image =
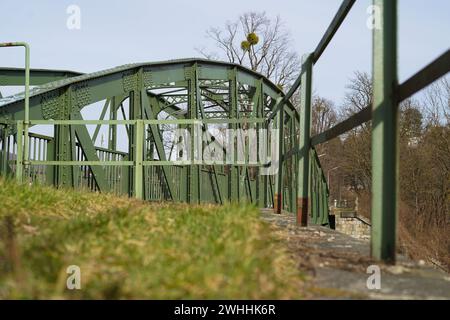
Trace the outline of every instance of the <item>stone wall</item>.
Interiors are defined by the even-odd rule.
[[[335,229],[338,231],[358,239],[370,239],[371,229],[370,222],[366,219],[357,215],[356,212],[341,212],[338,211],[334,212],[335,220]]]

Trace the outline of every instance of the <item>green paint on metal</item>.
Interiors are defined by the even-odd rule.
[[[309,161],[310,155],[309,151],[310,147],[311,106],[312,90],[312,54],[303,56],[302,60],[301,81],[301,94],[300,119],[299,156],[300,156],[298,164],[298,178],[297,223],[304,226],[307,224],[307,219],[309,191]]]
[[[157,125],[157,121],[155,124],[155,116],[149,104],[149,100],[144,89],[141,93],[142,101],[142,105],[146,116],[148,120],[142,122],[145,124],[150,121],[149,125],[150,129],[156,148],[160,161],[166,161],[166,154],[164,148],[161,134],[159,129]],[[169,195],[173,200],[173,193],[175,189],[173,182],[172,176],[170,172],[163,167],[163,173],[168,189]]]
[[[17,125],[17,145],[16,166],[16,172],[15,177],[16,175],[16,179],[20,184],[23,180],[23,122],[18,120]]]
[[[51,82],[59,80],[66,79],[70,77],[78,76],[82,75],[82,73],[70,71],[62,70],[31,69],[30,69],[30,86],[42,85]],[[26,71],[22,68],[10,68],[0,67],[0,86],[18,86],[25,85],[24,77],[23,76]]]
[[[86,127],[82,125],[75,125],[75,130],[76,136],[83,150],[83,153],[87,161],[99,161],[97,153],[91,138]],[[106,178],[105,173],[103,168],[98,166],[92,166],[91,170],[94,177],[97,185],[101,192],[107,192],[111,189]],[[82,118],[80,112],[76,112],[72,114],[72,118],[76,120],[81,120]]]
[[[139,199],[143,199],[143,166],[142,161],[143,163],[144,131],[144,125],[142,120],[137,120],[135,127],[135,145],[134,152],[135,150],[134,161],[134,196]]]
[[[22,129],[23,131],[23,139],[24,143],[23,148],[23,159],[18,159],[18,165],[17,170],[19,170],[19,174],[16,174],[18,180],[23,179],[22,175],[22,171],[24,168],[26,176],[27,176],[29,168],[29,139],[28,135],[29,127],[29,120],[30,88],[30,49],[29,45],[25,42],[12,42],[8,43],[0,43],[0,47],[25,47],[25,78],[24,113],[24,119],[23,126],[19,126],[21,130],[17,133],[19,139],[20,135],[20,142],[22,142]],[[22,148],[22,145],[20,144],[17,149]],[[20,154],[20,158],[22,158],[22,154]],[[18,154],[19,156],[19,149]]]
[[[278,156],[279,158],[277,166],[278,166],[278,171],[275,178],[275,185],[276,191],[274,201],[274,208],[276,213],[281,213],[283,209],[283,203],[284,199],[283,194],[284,194],[283,181],[283,166],[284,162],[282,158],[285,141],[284,130],[284,104],[280,106],[280,110],[277,115],[275,119],[276,123],[276,129],[279,130],[278,151]],[[277,105],[282,99],[281,97],[277,99]]]
[[[101,115],[100,116],[100,120],[104,120],[105,116],[109,106],[110,106],[110,99],[107,99],[102,109]],[[96,140],[97,140],[98,134],[101,128],[101,125],[99,124],[97,125],[92,138],[93,143],[95,144]]]
[[[132,195],[141,199],[170,199],[198,203],[202,201],[221,203],[226,199],[236,201],[244,198],[265,207],[274,206],[274,194],[281,198],[278,207],[297,212],[297,222],[306,226],[308,214],[312,223],[328,225],[328,187],[314,146],[328,141],[369,120],[373,119],[372,154],[373,193],[372,204],[372,254],[374,258],[394,263],[397,210],[397,113],[398,103],[450,71],[450,51],[446,52],[401,85],[397,84],[397,0],[374,0],[374,5],[380,9],[381,19],[373,32],[373,62],[374,104],[315,137],[310,138],[312,70],[348,14],[356,0],[344,0],[312,55],[304,55],[301,73],[286,95],[266,78],[239,65],[201,59],[188,59],[126,65],[90,74],[84,74],[65,71],[29,69],[29,46],[25,43],[2,43],[0,47],[25,46],[25,76],[21,76],[24,70],[15,68],[0,68],[0,85],[25,85],[25,93],[7,97],[0,96],[1,160],[0,172],[3,176],[13,173],[18,181],[35,179],[31,166],[45,166],[45,181],[53,185],[79,187],[86,179],[91,190],[106,192],[111,191]],[[223,125],[230,129],[247,128],[268,129],[274,117],[279,121],[278,128],[287,127],[281,134],[278,146],[280,153],[279,173],[276,177],[257,175],[254,180],[250,172],[258,172],[260,165],[239,164],[206,166],[188,163],[176,164],[166,159],[161,130],[162,125],[173,125],[179,128],[189,128],[194,145],[194,128],[200,124],[205,132],[210,124]],[[79,111],[85,106],[103,100],[107,101],[99,120],[83,120]],[[54,127],[55,137],[38,137],[28,132],[31,125],[50,125]],[[95,144],[101,125],[109,125],[108,148],[98,148]],[[128,141],[128,152],[118,152],[118,125],[125,125]],[[295,109],[290,99],[301,84],[300,113]],[[30,139],[42,140],[43,146],[30,148]],[[88,134],[87,125],[97,125],[93,137]],[[258,151],[265,140],[258,134],[256,140]],[[129,116],[127,120],[124,102],[127,98],[129,103]],[[243,106],[250,101],[254,108],[249,113]],[[163,120],[158,116],[164,112],[174,119]],[[109,103],[110,119],[103,121]],[[245,155],[249,154],[249,145],[245,144]],[[159,161],[153,157],[154,149],[158,153]],[[38,86],[30,92],[29,84]],[[119,110],[125,120],[118,120]],[[44,156],[35,160],[36,154]],[[234,151],[236,163],[236,142]]]
[[[391,262],[395,262],[396,238],[397,201],[398,161],[397,134],[397,115],[398,109],[395,91],[398,85],[397,80],[397,0],[375,0],[374,5],[380,8],[381,29],[373,28],[373,75],[374,97],[372,112],[372,254],[374,258]]]
[[[289,185],[296,189],[297,177],[283,176],[275,182],[275,177],[258,175],[264,163],[247,163],[252,142],[242,136],[245,158],[244,163],[237,163],[237,135],[234,139],[234,164],[207,165],[189,162],[179,163],[167,159],[162,133],[163,125],[187,128],[192,134],[195,127],[200,127],[205,134],[200,150],[215,139],[216,143],[221,144],[209,131],[210,127],[218,126],[231,129],[269,129],[267,118],[282,93],[266,79],[238,66],[201,60],[192,60],[166,64],[133,65],[91,75],[82,75],[73,79],[64,79],[33,90],[30,105],[31,117],[30,125],[49,125],[55,127],[55,137],[38,137],[29,133],[30,139],[44,139],[45,152],[38,151],[33,144],[33,156],[29,164],[33,168],[43,167],[44,181],[57,186],[84,187],[97,191],[132,195],[141,199],[187,201],[193,203],[206,202],[223,203],[227,201],[250,201],[262,206],[272,206],[275,189],[279,192],[284,200],[282,204],[286,210],[294,210],[295,191],[289,191]],[[20,133],[23,145],[23,120],[16,130],[16,119],[24,118],[24,110],[20,106],[24,101],[16,98],[11,100],[0,100],[0,105],[7,117],[0,116],[0,122]],[[295,127],[300,118],[290,101],[286,99],[278,128],[286,126],[288,135],[296,135]],[[106,101],[97,120],[84,120],[80,112],[83,107],[99,101]],[[118,126],[125,126],[128,139],[128,152],[118,152],[119,137]],[[108,147],[104,148],[94,145],[102,126],[108,126]],[[23,146],[21,147],[16,174],[22,179],[26,176],[23,172]],[[288,139],[280,138],[281,150],[293,149],[293,143],[297,138]],[[260,144],[268,138],[256,135],[257,152],[261,148]],[[163,111],[170,115],[169,119],[162,119],[158,116]],[[289,164],[282,163],[281,172],[288,172]],[[91,136],[87,129],[89,125],[95,127]],[[12,133],[4,132],[6,142]],[[129,112],[124,109],[127,99],[129,104]],[[8,167],[12,160],[5,159],[5,163]],[[109,109],[109,120],[104,120]],[[121,111],[123,120],[117,118]],[[36,159],[35,154],[45,155]]]

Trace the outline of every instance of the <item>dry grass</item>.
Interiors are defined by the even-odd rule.
[[[401,252],[414,260],[424,260],[437,266],[450,273],[450,223],[438,226],[429,223],[429,213],[426,214],[416,215],[413,209],[407,205],[404,201],[399,201],[398,233],[399,244],[398,246]],[[370,195],[366,193],[361,195],[359,199],[359,213],[366,217],[370,217],[370,211],[371,199]]]
[[[401,202],[399,209],[399,238],[402,251],[414,260],[424,260],[435,265],[448,272],[450,272],[450,224],[440,226],[434,225],[426,225],[419,215],[419,217],[411,215],[412,210],[405,204]]]

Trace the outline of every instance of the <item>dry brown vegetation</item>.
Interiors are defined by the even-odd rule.
[[[399,249],[413,258],[426,260],[443,268],[449,270],[450,266],[450,84],[448,79],[444,78],[427,88],[419,98],[407,100],[400,105],[399,120],[399,180],[400,184],[399,201]],[[336,167],[340,168],[330,172],[330,200],[339,199],[358,200],[359,213],[370,218],[371,178],[371,123],[369,122],[340,137],[320,146],[318,152],[325,155],[321,160],[325,172]],[[369,75],[362,73],[356,73],[349,86],[345,101],[339,112],[332,102],[319,98],[315,98],[313,118],[313,133],[321,132],[331,127],[340,119],[344,119],[372,103],[372,84]]]

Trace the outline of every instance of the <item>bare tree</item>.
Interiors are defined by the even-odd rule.
[[[424,100],[426,117],[427,117],[429,122],[435,125],[444,124],[450,125],[450,82],[449,77],[444,77],[430,85],[425,91],[425,98]]]
[[[212,39],[217,45],[220,53],[208,51],[207,49],[197,49],[203,56],[209,59],[225,59],[232,63],[240,64],[262,74],[270,79],[282,88],[288,88],[297,77],[300,71],[300,60],[298,55],[292,48],[292,40],[289,33],[285,28],[279,16],[274,19],[268,18],[265,12],[246,12],[233,21],[228,21],[223,28],[215,27],[210,28],[206,33],[208,38]]]
[[[317,96],[315,96],[313,100],[312,109],[313,110],[312,115],[312,135],[318,134],[327,130],[334,126],[337,122],[337,116],[333,102],[327,99]]]
[[[365,72],[360,72],[358,71],[354,73],[354,78],[350,79],[350,83],[347,87],[348,91],[345,97],[346,109],[352,113],[355,111],[359,111],[372,104],[373,96],[373,91],[372,80],[369,74]]]
[[[341,116],[343,120],[367,107],[371,107],[373,100],[373,88],[371,76],[365,72],[360,72],[358,71],[354,73],[354,77],[350,79],[350,83],[346,87],[348,90],[344,98],[344,104],[341,110]],[[371,126],[371,122],[367,122],[369,123],[362,124],[360,128],[351,131],[354,132],[362,130],[369,133]]]

